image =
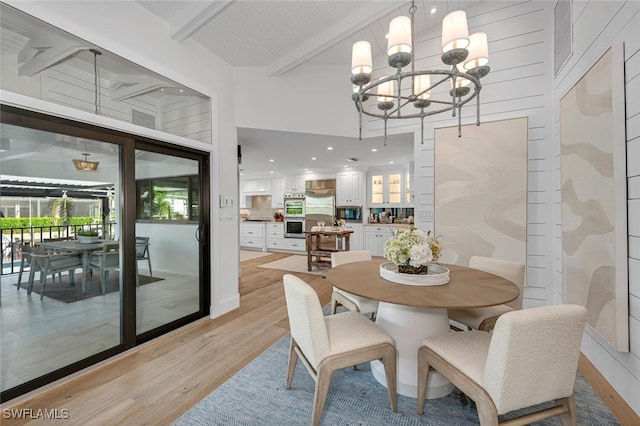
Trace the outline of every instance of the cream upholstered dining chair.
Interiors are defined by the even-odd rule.
[[[375,316],[377,312],[379,302],[378,301],[355,295],[337,288],[333,287],[331,303],[331,314],[335,314],[338,305],[342,305],[351,311],[359,312],[365,315]],[[371,260],[372,256],[370,250],[354,250],[352,251],[343,251],[331,253],[331,264],[332,268],[346,263]]]
[[[312,425],[319,425],[333,372],[357,364],[374,360],[381,360],[384,365],[392,411],[397,413],[396,376],[396,350],[393,338],[385,331],[367,318],[356,312],[345,312],[324,317],[317,294],[314,289],[301,279],[291,274],[285,274],[283,278],[285,295],[291,334],[286,389],[290,389],[298,356],[316,382],[312,415]]]
[[[471,329],[476,329],[486,331],[491,331],[500,315],[510,311],[522,309],[523,294],[525,282],[525,271],[526,267],[523,263],[488,257],[474,256],[470,258],[469,267],[491,273],[506,279],[518,286],[519,290],[519,294],[518,298],[506,304],[482,308],[454,309],[449,309],[448,314],[450,319]]]
[[[555,400],[555,406],[525,415],[510,421],[509,425],[522,425],[558,415],[563,425],[575,425],[577,421],[573,391],[582,338],[586,317],[586,308],[578,305],[556,305],[508,312],[500,316],[492,333],[476,330],[464,331],[425,339],[418,353],[418,414],[423,413],[425,395],[430,366],[438,371],[475,402],[481,426],[498,424],[498,416],[520,409]]]

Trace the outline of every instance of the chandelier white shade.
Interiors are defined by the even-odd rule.
[[[478,32],[471,35],[469,38],[470,43],[468,48],[469,52],[469,55],[464,63],[464,69],[469,70],[477,67],[486,66],[489,61],[488,47],[487,34],[483,32]]]
[[[465,11],[458,10],[448,14],[443,20],[442,25],[442,52],[445,53],[454,49],[465,49],[469,44],[469,36],[466,15]]]
[[[412,0],[409,12],[411,17],[399,16],[390,21],[387,50],[387,62],[395,71],[372,81],[373,62],[371,58],[371,45],[366,41],[358,41],[353,46],[352,54],[351,81],[354,85],[352,98],[359,113],[360,131],[360,138],[362,138],[362,115],[383,119],[386,139],[387,120],[419,118],[424,129],[424,117],[450,111],[453,117],[458,116],[459,135],[461,130],[461,107],[476,97],[476,123],[480,125],[479,112],[479,93],[482,86],[479,79],[487,75],[489,71],[488,41],[486,33],[477,33],[469,35],[465,11],[459,10],[449,13],[442,21],[442,50],[441,61],[449,67],[445,69],[415,69],[414,52],[414,21],[416,6]],[[444,94],[433,90],[448,80],[449,83]],[[402,70],[410,64],[410,71]],[[372,97],[372,102],[365,103]]]
[[[393,98],[395,90],[395,81],[389,80],[390,81],[383,82],[378,86],[377,95],[377,101],[380,103],[386,103],[393,102]],[[393,105],[390,106],[393,107]]]
[[[389,56],[393,55],[395,53],[411,53],[412,48],[411,29],[411,22],[409,17],[404,16],[400,16],[393,19],[390,23],[388,37],[388,48],[387,52]]]
[[[372,66],[371,47],[369,41],[358,41],[353,45],[352,54],[352,74],[370,74],[372,71]]]

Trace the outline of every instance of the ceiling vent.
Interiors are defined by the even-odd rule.
[[[136,125],[142,126],[151,129],[156,129],[155,124],[155,116],[133,109],[132,110],[132,123]]]
[[[349,157],[351,158],[347,158],[346,161],[353,162],[358,162],[359,160],[360,159],[353,157]]]

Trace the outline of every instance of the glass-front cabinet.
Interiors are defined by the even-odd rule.
[[[373,207],[406,206],[411,205],[410,186],[409,182],[410,176],[408,171],[390,171],[388,172],[370,172],[368,182],[369,205]]]

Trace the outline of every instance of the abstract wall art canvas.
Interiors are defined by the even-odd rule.
[[[526,263],[528,118],[517,118],[491,122],[483,122],[480,126],[466,125],[462,127],[462,136],[458,138],[458,127],[451,127],[435,129],[435,233],[442,236],[443,262],[466,265],[472,255],[494,257]]]
[[[564,303],[573,303],[586,306],[588,314],[587,323],[618,351],[629,351],[626,189],[626,156],[624,94],[624,65],[623,46],[611,47],[560,100],[562,232],[563,297]]]

